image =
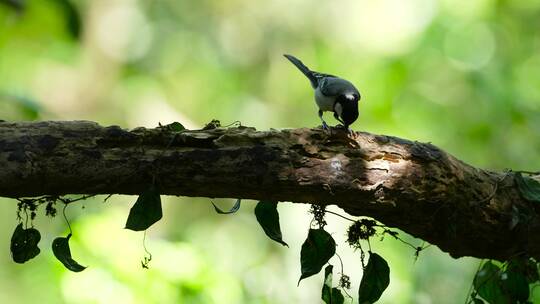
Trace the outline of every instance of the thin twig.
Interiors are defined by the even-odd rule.
[[[352,219],[337,213],[327,210],[324,211],[327,213],[329,213],[340,217],[352,222],[356,222],[356,220]]]
[[[115,194],[109,194],[103,201],[103,203],[107,203],[105,202]]]

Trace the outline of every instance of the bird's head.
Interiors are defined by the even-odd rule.
[[[360,99],[360,94],[346,94],[344,95],[340,95],[336,101],[336,110],[341,107],[341,113],[337,113],[344,123],[347,129],[351,124],[355,122],[359,115],[358,108],[358,102]],[[337,106],[339,103],[340,107]]]

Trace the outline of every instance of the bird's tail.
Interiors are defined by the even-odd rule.
[[[298,59],[292,55],[284,54],[284,56],[296,66],[310,81],[313,88],[316,88],[318,85],[318,81],[313,72]]]

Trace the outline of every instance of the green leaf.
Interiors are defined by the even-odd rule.
[[[324,282],[322,290],[322,299],[326,304],[332,303],[332,295],[331,291],[332,287],[332,274],[333,266],[329,264],[326,268],[325,266]]]
[[[505,294],[514,302],[525,302],[529,297],[529,284],[527,280],[526,273],[526,268],[517,261],[511,261],[508,266],[506,270],[502,273],[501,278],[501,284]]]
[[[309,277],[320,272],[322,268],[335,253],[336,245],[335,241],[329,233],[322,229],[310,229],[307,238],[304,242],[301,249],[301,276],[298,282],[298,285],[302,279]]]
[[[228,211],[224,211],[218,207],[212,202],[213,206],[214,206],[215,210],[218,214],[231,214],[237,212],[240,208],[241,199],[237,199],[237,200],[233,207]]]
[[[277,202],[261,201],[256,205],[254,212],[257,220],[263,229],[266,235],[273,240],[283,245],[288,247],[288,244],[282,240],[282,234],[280,228],[279,218],[279,214],[277,210]]]
[[[67,237],[58,237],[53,240],[52,247],[53,252],[56,258],[68,269],[74,272],[80,272],[87,268],[80,265],[72,258],[71,253],[69,246],[69,240],[71,236],[71,232]]]
[[[473,285],[477,293],[485,300],[491,304],[504,304],[510,302],[503,292],[503,290],[501,287],[500,272],[500,268],[489,261],[484,264],[480,270],[476,275],[473,282]]]
[[[381,296],[384,291],[388,286],[390,281],[389,275],[390,271],[388,263],[379,255],[370,251],[370,256],[362,277],[359,289],[359,304],[370,303],[375,303]]]
[[[155,186],[151,186],[139,196],[137,200],[131,209],[127,220],[125,228],[135,231],[142,231],[147,229],[162,218],[162,209],[160,195]]]
[[[332,272],[333,266],[329,264],[325,269],[325,279],[324,284],[322,290],[322,297],[323,301],[327,304],[344,304],[344,298],[340,290],[336,287],[332,288]]]
[[[538,270],[538,266],[536,262],[532,259],[528,259],[525,266],[526,270],[526,275],[528,283],[531,284],[535,283],[539,281],[540,281],[540,276]]]
[[[174,122],[165,126],[169,129],[169,130],[177,132],[182,131],[187,129],[180,123],[178,122]]]
[[[37,256],[40,252],[39,246],[37,246],[41,238],[39,231],[33,228],[23,229],[22,223],[17,225],[17,226],[12,236],[11,241],[10,248],[12,256],[14,262],[19,263],[24,263],[29,260]]]
[[[526,176],[522,176],[518,171],[514,176],[515,180],[520,191],[524,199],[533,202],[540,203],[540,182],[536,181],[536,180]]]

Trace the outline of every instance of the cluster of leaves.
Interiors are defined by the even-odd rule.
[[[375,228],[377,225],[375,221],[367,219],[363,219],[354,222],[349,228],[347,232],[347,242],[352,248],[357,249],[362,249],[360,241],[363,240],[367,240],[371,237],[375,235],[376,231]]]
[[[535,285],[540,283],[540,278],[538,270],[538,264],[533,258],[516,258],[497,266],[493,261],[486,261],[476,274],[473,283],[474,289],[470,299],[469,303],[481,304],[486,302],[491,304],[530,303],[528,299],[530,295],[530,285]]]
[[[316,228],[310,228],[306,239],[302,245],[300,255],[301,273],[298,284],[304,279],[320,273],[325,264],[324,279],[321,297],[325,303],[339,304],[344,303],[344,297],[340,289],[349,289],[351,284],[348,276],[343,274],[343,265],[338,287],[332,287],[332,277],[333,265],[329,264],[330,259],[336,255],[336,243],[333,238],[324,228],[327,224],[325,219],[326,211],[324,206],[312,205],[310,212],[313,216],[312,222]],[[379,255],[370,251],[369,260],[365,268],[358,293],[360,303],[373,303],[377,301],[389,284],[389,268],[387,262]],[[278,202],[272,201],[260,201],[255,208],[255,215],[258,222],[267,236],[273,240],[283,245],[288,246],[283,240],[279,222],[279,215],[277,209]],[[350,238],[356,238],[353,248],[359,248],[360,239],[366,240],[375,234],[376,221],[363,219],[355,222],[348,231]],[[233,214],[240,208],[240,199],[229,211],[223,211],[213,204],[216,211],[220,214]]]
[[[343,265],[341,265],[341,274],[338,287],[332,286],[332,274],[333,266],[329,263],[330,259],[336,255],[336,243],[333,238],[324,228],[327,224],[325,217],[326,213],[325,206],[313,205],[310,212],[313,216],[312,224],[316,227],[309,229],[307,237],[301,247],[300,268],[301,275],[298,282],[321,272],[322,268],[326,265],[324,275],[324,284],[322,290],[322,299],[327,303],[339,304],[345,302],[341,289],[347,294],[346,289],[350,289],[351,282],[349,277],[343,273]],[[361,250],[361,256],[364,272],[358,293],[361,303],[373,303],[378,300],[389,283],[389,267],[385,260],[377,254],[369,251],[369,260],[365,268],[363,261],[365,251]],[[135,231],[144,231],[162,218],[162,205],[158,187],[152,184],[139,195],[135,203],[130,210],[126,223],[125,228]],[[11,243],[11,250],[14,262],[23,263],[37,256],[40,252],[38,245],[41,238],[39,231],[33,227],[25,229],[21,222],[15,230]],[[283,239],[279,221],[279,215],[276,201],[260,201],[256,206],[254,212],[257,220],[266,235],[271,239],[284,246],[289,246]],[[70,200],[65,198],[48,196],[34,199],[20,199],[17,215],[22,222],[21,212],[33,220],[38,206],[46,204],[46,214],[53,217],[56,213],[55,202],[60,201],[64,203],[64,218],[65,208],[69,203],[88,197]],[[70,233],[65,237],[56,237],[52,244],[52,250],[56,258],[68,269],[78,273],[87,267],[82,266],[72,258],[69,242],[72,235],[71,226]],[[348,231],[349,242],[353,248],[361,249],[360,240],[367,240],[375,234],[375,227],[384,227],[377,225],[374,220],[362,219],[354,222]],[[230,210],[224,211],[212,202],[215,210],[218,214],[232,214],[238,211],[241,205],[241,198],[237,200]],[[151,259],[151,255],[142,262],[143,267],[147,268]]]
[[[489,261],[483,263],[475,275],[473,283],[473,291],[469,299],[469,303],[481,304],[486,302],[491,304],[526,303],[532,303],[528,301],[530,294],[530,287],[540,283],[540,277],[538,269],[539,264],[535,259],[526,257],[518,257],[500,264]],[[521,172],[513,172],[513,179],[523,198],[532,203],[540,203],[540,182],[528,176],[524,176]]]
[[[61,201],[65,204],[64,209],[69,203],[89,197],[84,197],[77,199],[72,199],[50,196],[46,196],[33,199],[19,199],[17,214],[19,222],[14,231],[11,240],[10,249],[14,262],[22,264],[38,256],[41,251],[38,244],[41,239],[40,231],[33,227],[23,227],[21,213],[26,214],[26,223],[30,217],[31,223],[36,216],[36,211],[40,205],[46,204],[45,214],[54,218],[57,212],[55,207],[56,201]],[[86,268],[78,263],[72,258],[69,243],[72,233],[70,227],[70,232],[67,237],[58,237],[53,240],[52,245],[52,250],[56,258],[68,269],[75,272],[80,272]]]
[[[513,260],[498,266],[490,261],[484,263],[475,276],[470,301],[476,304],[486,301],[491,304],[506,303],[528,303],[529,293],[529,285],[539,283],[538,264],[534,259],[513,259]],[[313,216],[312,224],[302,245],[300,255],[301,273],[298,284],[304,279],[320,273],[325,264],[324,279],[321,297],[325,303],[339,304],[344,303],[343,291],[348,295],[345,289],[350,289],[350,278],[341,271],[338,287],[332,285],[333,265],[329,264],[330,259],[336,255],[336,243],[332,236],[324,229],[327,224],[325,217],[327,212],[325,206],[312,205],[310,212]],[[416,247],[400,238],[397,232],[370,219],[353,220],[345,218],[353,222],[347,232],[347,243],[353,248],[360,251],[362,264],[364,271],[358,292],[359,303],[373,303],[377,301],[388,286],[390,281],[389,275],[390,271],[388,264],[380,255],[371,251],[370,238],[377,235],[377,228],[382,230],[380,234],[381,240],[387,234],[415,249],[417,254],[426,247]],[[37,207],[46,203],[46,216],[56,216],[55,202],[60,201],[66,204],[88,197],[71,200],[59,197],[46,196],[41,198],[19,200],[17,215],[20,222],[14,231],[11,242],[11,249],[13,260],[18,263],[23,263],[37,256],[40,252],[38,245],[41,238],[39,231],[32,227],[23,228],[21,213],[26,214],[26,221],[35,219]],[[125,228],[135,231],[144,231],[162,218],[162,206],[158,187],[153,184],[141,193],[130,210],[126,223]],[[284,246],[288,246],[282,235],[277,208],[278,203],[274,201],[259,201],[254,211],[256,219],[268,237]],[[52,249],[55,256],[67,269],[76,272],[86,269],[72,258],[68,242],[72,235],[70,227],[70,233],[65,237],[57,237],[52,244]],[[540,202],[540,182],[516,172],[514,178],[523,197],[530,202]],[[237,199],[236,203],[227,212],[212,203],[217,214],[234,214],[240,209],[242,199]],[[365,240],[369,247],[369,259],[366,266],[364,262],[365,253],[361,244]],[[175,131],[184,131],[183,126],[173,124],[162,127]],[[151,255],[143,261],[143,268],[148,268],[148,264],[151,259]]]
[[[30,220],[34,220],[37,214],[38,207],[45,204],[46,205],[45,212],[46,216],[52,217],[56,216],[57,211],[55,207],[56,202],[61,199],[60,197],[54,196],[43,196],[36,198],[24,198],[18,200],[17,209],[17,218],[20,222],[22,219],[22,213],[24,213],[27,221],[30,217]],[[68,199],[62,198],[64,200],[68,201]]]

